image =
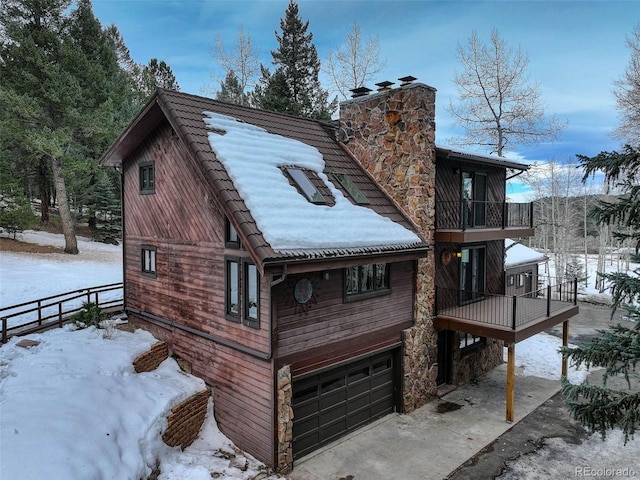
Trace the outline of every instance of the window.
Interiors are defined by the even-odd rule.
[[[328,203],[309,178],[304,170],[293,167],[285,167],[284,169],[294,183],[296,187],[310,202],[318,204],[324,204]]]
[[[153,162],[148,162],[139,165],[139,174],[140,194],[146,194],[155,193],[155,170]]]
[[[226,287],[225,300],[225,315],[228,320],[238,323],[242,322],[243,324],[252,328],[259,328],[259,297],[260,287],[259,274],[256,266],[249,261],[234,257],[227,257],[225,263],[225,283]]]
[[[382,295],[390,292],[389,283],[389,265],[385,264],[371,264],[367,265],[352,267],[345,269],[345,296],[347,300],[352,300],[374,296]]]
[[[514,284],[514,274],[510,274],[508,277],[508,284],[509,286],[513,286]]]
[[[244,306],[243,323],[248,326],[255,328],[259,328],[259,275],[256,266],[249,263],[245,263],[244,273],[245,287],[243,292],[244,296]]]
[[[459,335],[460,341],[459,346],[462,354],[468,353],[486,344],[486,338],[466,333],[460,333]]]
[[[228,248],[240,249],[241,245],[239,237],[237,232],[233,226],[227,218],[225,218],[225,246]]]
[[[156,247],[150,246],[141,246],[141,270],[144,276],[156,277]]]
[[[361,190],[355,185],[351,179],[347,174],[334,172],[333,176],[340,185],[346,190],[348,194],[356,204],[361,205],[369,204],[370,202]]]
[[[524,275],[522,274],[517,274],[516,277],[517,284],[517,288],[522,288],[524,285]]]
[[[240,295],[240,263],[239,259],[232,259],[230,258],[226,260],[226,270],[225,274],[226,282],[226,308],[226,315],[228,319],[236,322],[240,322],[240,305],[239,301]]]

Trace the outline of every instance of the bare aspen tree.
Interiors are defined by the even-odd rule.
[[[216,85],[215,87],[206,87],[202,89],[207,93],[216,93],[227,75],[230,71],[236,79],[242,92],[246,94],[255,87],[260,71],[260,49],[255,43],[250,35],[244,32],[242,25],[238,26],[238,36],[232,47],[228,49],[225,44],[224,40],[220,35],[216,35],[215,42],[215,47],[211,49],[211,54],[223,72],[220,76],[212,72],[210,76]]]
[[[633,31],[630,37],[627,37],[627,44],[631,51],[631,58],[625,72],[621,78],[613,83],[616,88],[613,92],[616,98],[617,108],[621,118],[621,123],[615,131],[615,136],[630,144],[640,144],[640,22]]]
[[[342,47],[328,54],[326,71],[333,81],[335,88],[345,100],[349,98],[351,89],[360,87],[373,80],[374,76],[384,68],[385,62],[380,59],[380,52],[379,41],[377,37],[368,37],[364,42],[359,26],[354,22],[352,31],[347,32],[347,41]]]
[[[458,90],[458,103],[450,102],[449,111],[454,117],[457,125],[464,127],[465,136],[453,139],[452,143],[459,146],[467,147],[474,146],[487,149],[503,158],[506,146],[512,149],[519,145],[525,145],[556,139],[566,125],[558,120],[555,116],[545,117],[545,109],[540,100],[541,95],[539,85],[530,81],[527,72],[529,61],[528,56],[519,49],[512,51],[494,28],[489,45],[482,44],[474,30],[466,45],[458,45],[457,54],[462,69],[454,71],[454,81]]]

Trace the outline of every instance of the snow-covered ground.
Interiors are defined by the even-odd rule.
[[[5,479],[132,479],[145,478],[159,460],[161,473],[160,480],[196,480],[216,478],[222,480],[251,480],[264,471],[264,466],[241,452],[217,429],[211,404],[201,436],[184,451],[164,445],[160,433],[165,425],[163,420],[173,405],[202,387],[202,381],[181,372],[173,360],[167,360],[155,372],[135,374],[131,361],[154,341],[151,335],[142,331],[131,333],[119,331],[105,337],[105,330],[87,329],[75,331],[69,326],[28,337],[41,343],[28,349],[16,346],[17,338],[0,348],[0,478]],[[0,282],[2,286],[2,306],[83,287],[121,281],[121,248],[82,240],[80,256],[0,252]],[[595,435],[580,445],[550,443],[536,454],[527,456],[511,464],[511,468],[521,474],[508,478],[543,478],[552,461],[561,463],[567,454],[572,457],[571,465],[594,466],[594,452],[598,452],[598,466],[617,456],[630,451],[640,452],[639,437],[623,448],[619,432],[613,432],[604,443]],[[560,365],[559,340],[551,335],[539,334],[517,345],[517,374],[558,379]],[[27,232],[22,239],[37,243],[62,245],[62,237],[38,232]],[[569,373],[574,383],[584,378],[585,371]],[[281,478],[265,474],[261,478]],[[561,447],[562,455],[553,454]],[[640,467],[634,473],[640,476]]]

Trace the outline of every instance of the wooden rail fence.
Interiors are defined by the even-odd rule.
[[[66,323],[70,321],[73,315],[81,311],[85,302],[91,302],[97,305],[102,309],[111,312],[121,310],[124,304],[123,297],[123,282],[84,288],[5,307],[0,308],[0,319],[2,324],[1,341],[4,345],[13,335],[22,335],[42,331],[54,327],[61,327]]]

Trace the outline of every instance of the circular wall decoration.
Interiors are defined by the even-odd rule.
[[[441,255],[441,262],[444,266],[449,265],[453,257],[453,252],[450,250],[444,250]]]
[[[304,278],[297,281],[294,288],[294,297],[296,301],[300,304],[306,304],[312,298],[313,294],[313,284],[308,278]]]

